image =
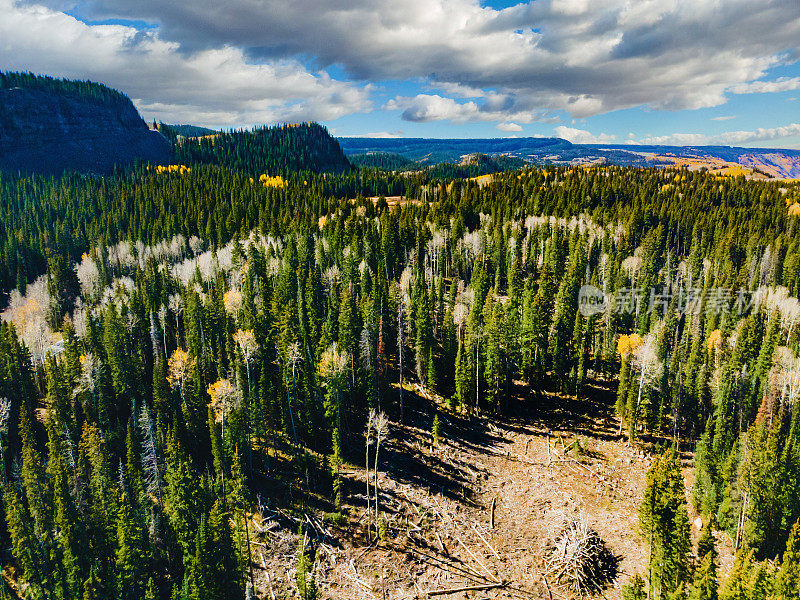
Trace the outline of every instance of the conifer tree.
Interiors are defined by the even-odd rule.
[[[775,591],[781,600],[800,597],[800,520],[793,525],[786,548],[782,558],[781,565],[776,575],[775,582]]]
[[[718,564],[718,556],[713,535],[713,528],[714,522],[713,518],[704,525],[698,544],[697,552],[698,566],[694,575],[694,579],[688,595],[689,600],[717,600],[719,583],[717,578]]]
[[[144,596],[149,572],[147,557],[146,540],[140,514],[137,514],[136,507],[131,500],[127,482],[123,481],[117,521],[117,541],[116,566],[118,573],[118,588],[120,597],[126,600],[137,600]]]
[[[689,527],[683,480],[677,455],[671,450],[666,450],[648,470],[646,487],[639,511],[640,532],[650,545],[649,574],[651,592],[655,598],[665,598],[687,583],[689,575],[690,555]]]

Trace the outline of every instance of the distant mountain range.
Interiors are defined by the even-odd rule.
[[[754,178],[771,179],[800,178],[800,150],[739,148],[724,146],[655,146],[575,144],[560,138],[429,139],[425,138],[369,138],[343,137],[337,139],[348,158],[356,164],[380,163],[399,166],[405,161],[426,165],[445,163],[461,164],[475,154],[483,154],[493,158],[500,156],[518,159],[531,164],[575,165],[594,164],[612,164],[622,166],[648,167],[677,165],[693,169],[705,169],[727,175],[741,174]]]
[[[394,171],[427,171],[433,176],[451,177],[474,176],[535,164],[571,165],[604,164],[639,167],[682,166],[691,169],[704,169],[723,175],[742,175],[758,179],[800,178],[800,150],[739,148],[723,146],[659,146],[574,144],[561,138],[513,138],[457,139],[331,137],[326,128],[314,123],[292,124],[224,132],[191,125],[159,125],[156,132],[148,128],[127,96],[102,84],[49,78],[26,73],[0,73],[0,169],[55,174],[70,170],[104,174],[138,161],[150,163],[217,164],[254,173],[287,174],[302,171],[339,173],[348,171],[352,165]]]

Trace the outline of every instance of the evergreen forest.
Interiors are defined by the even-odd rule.
[[[387,171],[375,167],[396,164],[390,155],[353,168],[323,127],[309,124],[184,138],[162,126],[176,146],[173,167],[137,166],[103,177],[71,173],[56,177],[0,172],[0,410],[2,597],[56,600],[219,600],[270,597],[252,575],[259,563],[252,513],[263,505],[297,519],[315,501],[331,524],[345,522],[351,498],[345,475],[373,452],[376,473],[387,423],[412,423],[411,391],[435,399],[438,415],[491,420],[512,417],[522,404],[535,406],[546,392],[560,398],[586,396],[598,381],[612,389],[618,439],[649,453],[652,462],[639,508],[637,533],[648,548],[648,568],[627,578],[623,597],[680,600],[791,600],[800,595],[800,184],[714,176],[701,171],[603,166],[524,168],[497,173],[482,181],[453,170]],[[329,597],[315,569],[301,518],[295,592],[304,598]],[[721,535],[732,541],[736,559],[728,576],[721,577],[717,542]],[[608,301],[603,311],[583,311],[587,288]],[[384,544],[394,534],[383,523],[376,496],[375,533]],[[699,542],[691,542],[690,511],[703,521]],[[437,418],[427,426],[435,440],[448,434]]]

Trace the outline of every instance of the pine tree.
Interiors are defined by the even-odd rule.
[[[623,600],[647,600],[646,584],[645,580],[637,571],[631,578],[629,582],[624,585],[622,589],[622,594]]]
[[[750,600],[748,592],[749,583],[752,567],[752,552],[740,551],[736,557],[732,568],[724,584],[719,593],[719,600]]]
[[[48,433],[48,450],[49,460],[47,471],[53,486],[52,493],[54,508],[53,526],[59,532],[57,539],[58,548],[55,573],[58,583],[58,587],[64,589],[64,593],[69,597],[78,597],[83,579],[82,564],[88,557],[80,551],[80,521],[70,488],[67,460],[74,460],[71,447],[63,447],[72,442],[66,436],[62,438],[51,421]]]
[[[689,575],[689,554],[690,548],[688,515],[686,507],[683,479],[678,458],[673,450],[666,450],[651,467],[648,472],[645,492],[639,510],[640,531],[650,545],[649,577],[651,590],[655,598],[664,598],[673,593],[686,583]]]
[[[89,577],[84,581],[83,586],[82,600],[102,600],[103,596],[102,587],[98,578],[94,566],[90,570]]]
[[[299,594],[302,600],[316,600],[318,594],[314,576],[312,572],[313,564],[309,556],[304,542],[306,538],[300,530],[299,537],[298,555],[296,571],[296,582]]]
[[[118,588],[121,599],[128,600],[138,600],[144,596],[149,571],[147,557],[146,540],[141,520],[141,515],[137,514],[135,505],[131,500],[130,495],[123,482],[117,522],[117,540],[116,563],[118,574]]]
[[[167,447],[165,511],[182,553],[184,565],[188,569],[196,549],[199,521],[201,514],[201,502],[200,491],[197,485],[197,478],[184,454],[177,437],[173,431]]]
[[[6,519],[11,540],[14,559],[21,569],[22,576],[39,594],[44,595],[44,591],[49,585],[47,578],[47,563],[41,553],[39,544],[32,527],[21,497],[17,491],[11,486],[6,486],[4,493],[4,502]]]
[[[689,591],[689,600],[717,600],[719,583],[717,578],[718,564],[718,553],[716,549],[713,533],[714,522],[712,518],[703,528],[698,544],[697,553],[699,565],[694,575],[693,583]]]
[[[800,520],[793,525],[786,548],[783,555],[781,565],[776,575],[775,588],[776,593],[783,600],[787,600],[800,597]]]

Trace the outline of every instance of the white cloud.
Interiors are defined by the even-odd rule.
[[[387,138],[399,138],[403,136],[403,131],[393,131],[389,132],[383,131],[378,132],[374,132],[359,134],[344,136],[341,137],[373,138],[376,139]]]
[[[800,136],[800,123],[793,123],[788,125],[774,128],[761,128],[751,131],[738,131],[728,132],[712,138],[722,144],[733,145],[753,142],[782,139],[796,136]]]
[[[648,136],[641,139],[639,143],[647,145],[740,145],[759,142],[793,138],[800,135],[800,123],[794,123],[773,128],[760,128],[753,130],[732,131],[710,136],[698,133],[682,133],[663,136]]]
[[[710,144],[709,137],[704,134],[694,133],[678,133],[674,134],[659,136],[646,136],[637,142],[646,145],[705,145]]]
[[[489,93],[481,104],[474,101],[460,102],[448,97],[441,96],[437,94],[419,94],[413,97],[406,97],[400,96],[390,100],[382,107],[386,110],[397,110],[402,111],[401,117],[407,121],[419,123],[434,121],[446,120],[457,123],[496,121],[501,121],[520,127],[510,119],[526,123],[546,119],[544,112],[536,109],[526,110],[522,107],[508,108],[508,99],[494,93]],[[519,131],[520,129],[512,129],[507,131]]]
[[[0,0],[3,22],[0,26],[0,54],[25,67],[24,57],[36,56],[26,64],[35,69],[52,63],[66,75],[84,71],[117,84],[143,77],[141,98],[146,102],[184,105],[220,120],[295,113],[327,119],[366,107],[368,90],[325,78],[324,68],[339,65],[352,81],[414,81],[436,93],[394,100],[409,120],[491,121],[525,123],[543,119],[562,109],[577,119],[632,106],[671,111],[723,105],[729,94],[792,88],[795,79],[761,82],[769,68],[800,59],[800,3],[795,0],[760,0],[756,11],[751,0],[535,0],[497,11],[476,0],[293,0],[194,0],[186,3],[155,0],[93,0],[81,4],[81,12],[94,19],[129,18],[157,24],[156,42],[170,46],[161,67],[138,59],[145,34],[125,34],[134,51],[126,63],[122,47],[112,48],[125,73],[114,76],[114,68],[93,68],[82,45],[54,47],[50,38],[63,35],[57,22],[39,28],[41,18],[33,18],[8,41],[3,37],[10,0]],[[212,98],[224,94],[234,102],[239,95],[226,89],[227,84],[247,91],[233,110]],[[37,13],[37,2],[64,9],[78,0],[22,0]],[[169,73],[169,67],[175,67],[175,82],[146,76],[152,70]],[[94,56],[107,63],[103,44],[95,44]],[[107,34],[98,26],[90,28],[98,38]],[[296,86],[286,71],[292,71],[303,85]],[[320,71],[310,71],[304,66],[310,59]],[[108,35],[116,39],[122,34],[109,28]]]
[[[68,15],[39,6],[20,6],[9,0],[0,0],[0,70],[27,70],[71,78],[97,80],[127,93],[147,120],[157,118],[165,122],[198,124],[214,127],[227,127],[286,121],[327,120],[368,109],[370,88],[334,80],[326,72],[311,72],[293,58],[283,58],[255,64],[249,61],[241,49],[229,45],[183,53],[176,42],[166,41],[156,34],[121,25],[88,25]]]
[[[615,141],[615,136],[602,133],[596,136],[588,131],[569,127],[561,125],[554,128],[554,131],[557,137],[565,139],[573,143],[578,144],[609,143]]]
[[[726,115],[724,116],[720,116],[714,117],[710,120],[715,121],[725,121],[734,119],[737,117],[734,115]]]
[[[506,121],[507,122],[502,122],[497,125],[496,128],[501,131],[508,132],[519,132],[523,130],[522,126],[514,122]]]
[[[800,77],[784,77],[771,81],[756,81],[748,83],[738,84],[730,88],[730,91],[735,94],[766,93],[771,93],[788,91],[800,89]]]

